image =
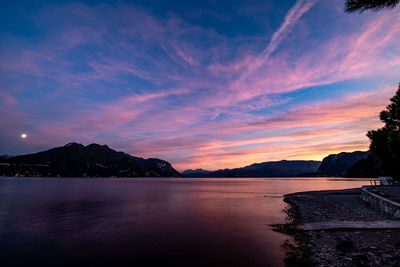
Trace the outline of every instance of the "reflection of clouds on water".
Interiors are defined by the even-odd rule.
[[[58,265],[60,261],[70,265],[85,262],[101,264],[114,264],[128,262],[134,262],[138,264],[192,264],[195,258],[200,265],[229,265],[241,263],[248,265],[282,264],[284,252],[280,245],[287,237],[270,229],[264,225],[282,223],[286,216],[281,212],[285,206],[281,195],[297,191],[353,187],[362,185],[365,181],[354,179],[274,179],[235,178],[181,179],[165,178],[133,179],[17,178],[1,178],[0,183],[0,259],[27,264],[50,262]]]

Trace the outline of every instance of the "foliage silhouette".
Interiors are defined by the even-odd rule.
[[[384,127],[377,130],[369,131],[367,135],[371,140],[370,149],[373,154],[378,160],[378,165],[382,172],[393,177],[397,180],[400,180],[400,84],[397,91],[391,99],[391,104],[388,105],[385,110],[380,113],[380,120],[385,123]]]
[[[352,13],[358,11],[361,13],[364,11],[369,10],[378,11],[384,8],[392,8],[396,7],[400,0],[347,0],[345,6],[345,12],[350,13]]]

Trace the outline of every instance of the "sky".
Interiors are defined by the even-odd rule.
[[[155,157],[170,161],[177,170],[200,168],[211,170],[244,166],[257,162],[281,160],[320,160],[327,155],[344,151],[367,150],[369,145],[366,131],[383,126],[378,117],[396,91],[400,78],[400,8],[378,12],[344,14],[344,0],[275,0],[127,1],[38,1],[6,1],[0,11],[0,154],[18,155],[36,152],[71,142],[106,144],[114,149],[145,158]]]

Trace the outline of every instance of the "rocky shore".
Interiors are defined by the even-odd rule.
[[[400,266],[400,229],[339,229],[307,231],[297,230],[297,226],[309,223],[345,221],[366,222],[388,220],[399,220],[391,216],[381,213],[370,206],[360,198],[361,188],[343,190],[302,192],[285,195],[285,200],[289,205],[286,210],[288,223],[281,225],[275,225],[277,230],[292,235],[294,242],[288,240],[284,245],[289,251],[285,260],[286,266]]]

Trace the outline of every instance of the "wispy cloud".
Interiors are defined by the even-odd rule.
[[[45,5],[31,20],[41,32],[40,39],[34,40],[22,36],[4,37],[0,54],[0,88],[2,125],[7,125],[6,130],[0,132],[0,149],[10,154],[22,151],[34,151],[72,141],[106,143],[113,147],[140,156],[165,158],[180,169],[201,167],[210,169],[241,166],[256,161],[305,158],[319,159],[328,153],[343,150],[366,149],[369,144],[364,132],[380,125],[377,115],[394,92],[398,72],[400,68],[400,43],[399,12],[390,12],[385,15],[348,16],[333,8],[326,18],[319,16],[320,11],[340,4],[301,0],[277,16],[275,31],[232,35],[222,33],[211,27],[190,22],[178,14],[154,15],[147,9],[125,4],[87,6],[82,4]],[[21,143],[18,137],[21,131],[27,131],[30,137],[28,143]],[[222,23],[231,23],[230,19],[224,19]]]
[[[250,71],[256,69],[268,60],[270,56],[278,47],[293,29],[299,19],[311,8],[316,4],[317,0],[297,0],[294,6],[289,10],[282,23],[276,32],[272,36],[271,40],[267,46],[262,52],[257,60],[255,64],[249,66]]]

